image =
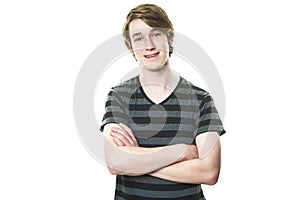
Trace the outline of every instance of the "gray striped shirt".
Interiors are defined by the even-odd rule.
[[[100,130],[103,130],[104,125],[108,123],[117,123],[122,122],[131,128],[138,142],[140,147],[155,147],[181,143],[190,144],[195,144],[195,140],[196,136],[202,133],[210,131],[215,131],[222,135],[225,131],[211,97],[208,92],[195,86],[181,77],[179,82],[174,90],[165,100],[158,104],[156,104],[147,97],[137,76],[117,86],[112,88],[108,95],[105,107],[105,112]],[[117,175],[116,180],[115,199],[126,199],[130,200],[151,199],[178,199],[205,200],[200,184],[183,184],[161,179],[147,175],[137,176],[133,176]]]

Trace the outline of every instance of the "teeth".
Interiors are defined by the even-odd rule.
[[[149,55],[145,55],[146,58],[151,58],[159,54],[157,53]]]

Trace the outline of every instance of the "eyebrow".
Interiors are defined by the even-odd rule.
[[[141,32],[139,32],[134,34],[133,33],[132,38],[133,38],[139,35],[141,35]]]

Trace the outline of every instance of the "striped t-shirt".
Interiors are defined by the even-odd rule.
[[[202,133],[210,131],[215,131],[222,135],[225,131],[211,97],[208,92],[195,86],[181,77],[176,87],[173,91],[165,100],[158,104],[156,104],[148,98],[143,89],[139,80],[139,75],[117,86],[112,88],[108,95],[105,107],[105,112],[101,127],[102,131],[106,123],[123,123],[129,126],[133,132],[137,140],[140,147],[155,147],[181,143],[190,144],[195,144],[195,140],[196,136]],[[187,184],[174,182],[154,177],[149,175],[135,176],[117,175],[116,180],[115,199],[138,200],[151,199],[155,200],[178,199],[205,200],[200,184]]]

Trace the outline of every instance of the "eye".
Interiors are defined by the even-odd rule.
[[[161,33],[155,33],[151,36],[155,38],[156,37],[162,36],[161,35]]]
[[[139,42],[143,40],[143,38],[142,37],[138,37],[134,39],[134,42]]]

